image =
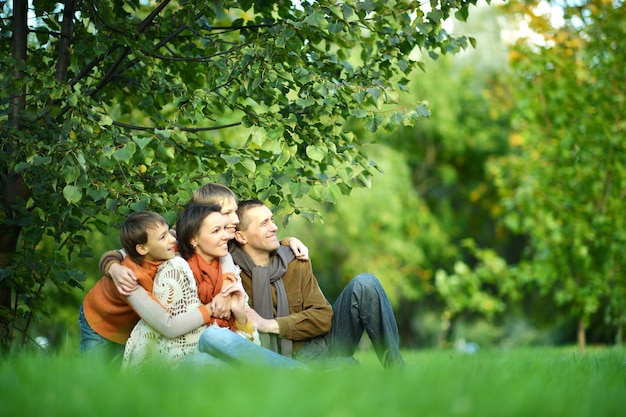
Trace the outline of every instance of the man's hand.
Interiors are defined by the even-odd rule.
[[[263,333],[268,333],[279,334],[279,329],[278,322],[274,319],[266,319],[262,317],[253,309],[248,307],[247,312],[248,319],[257,326],[258,332]]]
[[[122,295],[127,296],[131,294],[134,290],[138,288],[139,284],[135,274],[131,269],[119,263],[113,263],[109,268],[108,273],[115,285],[117,289]]]

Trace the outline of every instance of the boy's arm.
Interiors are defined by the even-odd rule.
[[[289,246],[292,250],[297,260],[308,261],[309,259],[309,254],[308,247],[303,244],[300,240],[294,237],[288,237],[281,240],[280,243],[283,246]]]
[[[126,299],[131,306],[145,322],[165,337],[172,339],[188,333],[204,324],[208,324],[211,319],[211,313],[209,305],[201,305],[197,308],[181,314],[173,316],[154,298],[142,287],[141,286],[131,293]]]
[[[125,256],[125,252],[122,250],[111,250],[104,253],[100,260],[99,264],[102,274],[112,279],[120,294],[127,296],[139,287],[137,279],[133,271],[129,268],[121,264]]]

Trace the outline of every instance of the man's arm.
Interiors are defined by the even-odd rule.
[[[310,262],[292,262],[289,267],[294,268],[286,274],[293,274],[290,279],[296,276],[300,277],[300,293],[288,291],[288,297],[301,296],[300,304],[296,305],[296,300],[289,299],[291,313],[287,316],[273,319],[264,319],[254,312],[249,312],[247,317],[257,325],[258,332],[279,334],[283,338],[288,338],[294,340],[304,340],[324,334],[330,331],[333,314],[332,307],[324,296],[312,271]]]

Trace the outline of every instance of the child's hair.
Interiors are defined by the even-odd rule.
[[[195,247],[191,245],[191,240],[199,233],[202,223],[207,216],[215,212],[221,213],[221,208],[219,204],[191,204],[183,210],[178,219],[176,226],[176,231],[178,242],[178,248],[181,255],[184,259],[189,259],[195,252]]]
[[[193,194],[190,204],[217,204],[221,206],[225,200],[232,198],[237,203],[237,198],[233,191],[223,185],[216,183],[209,183],[199,187]]]
[[[148,237],[148,229],[155,228],[160,225],[168,225],[167,221],[159,214],[152,212],[143,211],[131,213],[122,226],[120,233],[120,241],[127,254],[133,261],[139,265],[143,264],[143,256],[138,253],[136,247],[137,245],[147,243]]]

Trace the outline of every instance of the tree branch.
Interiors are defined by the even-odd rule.
[[[238,126],[242,124],[241,122],[236,122],[230,124],[208,127],[192,128],[188,127],[174,126],[175,129],[186,132],[190,132],[195,133],[205,131],[211,131],[223,129]],[[142,126],[134,125],[116,121],[114,121],[112,125],[126,129],[131,130],[147,131],[166,130],[165,128]]]
[[[69,51],[70,49],[71,39],[73,24],[73,19],[75,11],[76,0],[66,0],[63,11],[63,18],[59,43],[58,55],[55,78],[59,82],[66,81],[68,68],[69,67],[70,55]]]

